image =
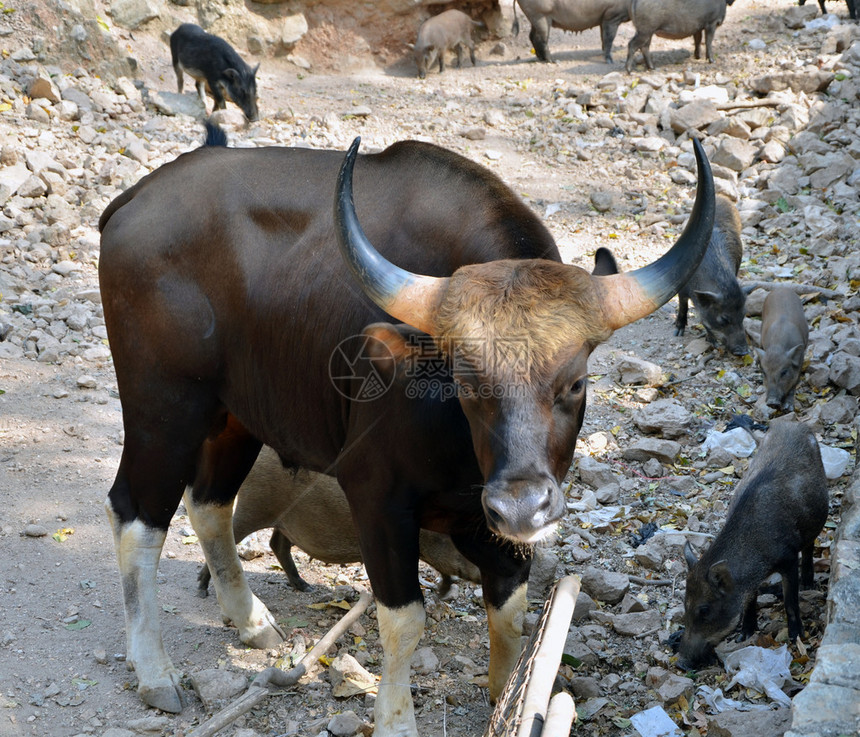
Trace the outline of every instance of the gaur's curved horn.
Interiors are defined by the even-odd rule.
[[[651,313],[672,298],[691,277],[699,265],[706,251],[712,234],[715,210],[715,191],[710,165],[699,140],[692,138],[697,165],[697,191],[694,206],[684,230],[672,248],[655,262],[631,272],[594,277],[602,294],[607,327],[615,330]]]
[[[393,317],[429,334],[434,332],[436,308],[448,283],[448,279],[414,274],[391,263],[380,254],[366,236],[358,221],[354,206],[352,184],[354,166],[361,138],[356,136],[348,151],[338,174],[334,210],[335,230],[340,248],[353,275],[371,300]]]

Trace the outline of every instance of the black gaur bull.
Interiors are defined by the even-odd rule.
[[[689,301],[692,301],[710,342],[714,345],[722,344],[735,355],[745,355],[749,352],[743,324],[746,296],[736,278],[742,258],[741,223],[737,208],[727,197],[717,195],[714,228],[708,249],[698,269],[690,280],[679,292],[675,335],[683,336],[687,324]]]
[[[236,542],[261,529],[274,528],[270,541],[270,546],[293,587],[303,592],[311,588],[296,569],[291,550],[294,545],[322,563],[341,564],[361,562],[361,552],[347,500],[336,479],[331,476],[302,469],[286,469],[273,450],[264,446],[238,493],[233,514],[233,535]],[[440,594],[444,594],[450,587],[452,576],[480,583],[480,571],[457,550],[449,536],[427,530],[420,530],[419,557],[438,571],[443,577]],[[198,575],[198,593],[206,597],[211,575],[205,564]]]
[[[418,70],[419,78],[424,79],[428,70],[437,62],[440,74],[444,69],[444,53],[456,49],[458,67],[462,66],[464,49],[468,49],[472,66],[476,65],[473,35],[474,27],[486,27],[482,22],[473,20],[464,12],[454,9],[450,9],[428,19],[420,26],[414,49],[414,56]]]
[[[223,616],[235,625],[243,644],[271,648],[284,636],[271,614],[249,589],[230,529],[233,498],[265,443],[288,465],[336,476],[349,504],[373,592],[384,659],[375,710],[376,737],[417,734],[409,683],[411,656],[422,634],[425,618],[418,579],[419,529],[448,534],[459,551],[480,569],[490,635],[489,693],[496,700],[519,654],[533,544],[551,535],[565,508],[561,484],[570,466],[585,407],[588,356],[599,342],[668,301],[699,265],[713,227],[714,193],[710,168],[699,142],[694,143],[699,170],[697,196],[688,224],[671,250],[652,264],[628,273],[595,276],[562,262],[551,234],[529,208],[491,172],[453,152],[422,142],[400,142],[377,154],[357,156],[358,140],[347,152],[276,147],[245,149],[203,147],[162,166],[117,197],[101,215],[100,287],[123,413],[126,443],[107,505],[115,540],[126,611],[127,651],[143,701],[166,711],[178,712],[184,704],[180,676],[165,651],[158,622],[157,567],[168,526],[182,496],[210,569]]]
[[[253,121],[258,119],[256,75],[260,65],[250,68],[226,40],[208,33],[195,24],[183,23],[170,36],[172,63],[176,74],[178,92],[182,94],[184,83],[183,72],[187,72],[195,81],[200,100],[206,105],[205,92],[209,92],[213,97],[215,110],[226,108],[226,99],[230,99],[241,109],[248,120]]]
[[[781,575],[789,638],[793,641],[803,633],[799,606],[798,553],[802,556],[800,582],[807,588],[813,585],[813,553],[815,539],[825,524],[828,512],[828,489],[818,444],[811,430],[799,423],[785,419],[773,422],[732,500],[724,527],[698,561],[688,543],[684,549],[689,570],[686,581],[684,629],[679,646],[679,665],[686,669],[699,667],[712,661],[715,646],[731,633],[740,622],[742,639],[752,637],[757,627],[756,601],[759,585],[775,572]]]
[[[856,20],[857,18],[856,8],[855,4],[855,0],[846,0],[847,7],[849,12],[849,15],[852,20]],[[818,0],[818,1],[822,14],[826,14],[827,12],[825,4],[825,0]],[[799,0],[799,5],[802,6],[805,4],[806,0]]]
[[[767,407],[789,411],[793,409],[795,388],[799,382],[808,340],[808,324],[800,298],[793,290],[787,287],[777,287],[770,291],[764,302],[762,311],[761,348],[756,351],[765,380]]]
[[[628,44],[628,53],[625,67],[628,74],[632,71],[636,52],[641,50],[646,66],[650,70],[654,69],[649,46],[653,35],[663,38],[674,39],[682,39],[693,35],[694,43],[694,57],[698,60],[701,56],[701,43],[703,31],[705,36],[706,57],[709,62],[714,63],[712,44],[716,28],[722,24],[725,18],[727,5],[731,5],[734,0],[632,0],[630,8],[630,17],[636,30],[634,35]]]
[[[600,25],[602,51],[606,62],[612,63],[611,49],[619,26],[622,22],[630,20],[629,8],[631,0],[516,0],[514,7],[515,15],[517,2],[531,24],[529,37],[539,61],[553,62],[548,43],[551,28],[558,28],[565,31],[580,32]],[[515,35],[519,29],[519,22],[515,19]]]
[[[313,558],[329,564],[347,564],[361,561],[361,552],[347,500],[336,479],[328,475],[301,469],[286,468],[271,448],[264,446],[236,495],[232,524],[234,541],[239,542],[249,535],[262,529],[273,528],[269,544],[292,586],[304,592],[311,588],[299,573],[292,555],[292,547],[296,546]],[[419,536],[419,557],[442,575],[439,592],[442,596],[448,591],[454,577],[480,583],[480,571],[455,548],[450,536],[422,529]],[[608,249],[601,247],[595,251],[595,264],[591,274],[599,275],[614,274],[619,271],[614,256]],[[211,575],[208,566],[204,564],[198,576],[198,595],[206,598]]]

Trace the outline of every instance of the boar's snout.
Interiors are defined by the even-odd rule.
[[[716,661],[716,655],[714,647],[706,638],[691,632],[690,628],[686,628],[681,635],[680,641],[678,645],[678,656],[677,666],[683,670],[695,670],[710,665]]]
[[[772,391],[767,393],[766,404],[769,408],[777,410],[788,411],[793,408],[793,395],[783,396],[779,391]]]
[[[749,354],[749,348],[744,330],[742,324],[732,329],[723,329],[722,336],[725,346],[733,355],[740,356],[744,356]]]

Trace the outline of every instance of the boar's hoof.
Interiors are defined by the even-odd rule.
[[[197,580],[198,580],[197,595],[200,598],[207,598],[209,594],[208,589],[211,578],[211,575],[209,571],[208,565],[204,563],[200,570],[199,569]]]

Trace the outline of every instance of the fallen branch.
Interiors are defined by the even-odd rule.
[[[673,581],[670,579],[648,579],[644,577],[633,575],[628,576],[630,582],[639,585],[667,586],[672,585]]]
[[[765,99],[746,101],[741,101],[733,103],[724,103],[716,105],[717,110],[745,109],[749,108],[768,107],[775,107],[783,103],[785,100],[777,100],[766,98]]]
[[[634,639],[641,639],[657,633],[662,629],[662,626],[659,626],[651,630],[634,635]]]
[[[295,667],[288,671],[284,671],[276,667],[269,667],[256,676],[245,693],[190,733],[187,737],[211,737],[245,713],[263,701],[274,692],[269,687],[285,688],[296,684],[307,671],[358,618],[367,608],[372,598],[370,592],[362,592],[357,602],[316,644]]]
[[[792,290],[799,295],[815,292],[821,296],[828,299],[841,299],[845,297],[844,293],[818,286],[783,282],[741,281],[740,283],[744,292],[748,294],[754,290],[759,288],[766,289],[773,289],[777,287],[785,287]]]

